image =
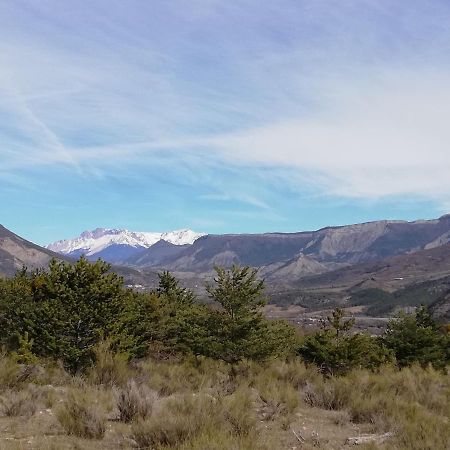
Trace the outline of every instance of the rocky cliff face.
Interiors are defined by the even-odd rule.
[[[279,277],[299,277],[328,271],[358,263],[368,262],[436,247],[441,246],[448,242],[450,237],[450,216],[445,216],[437,220],[412,222],[384,221],[330,228],[310,232],[233,235],[209,235],[202,237],[182,251],[159,261],[159,265],[170,270],[186,271],[199,273],[209,271],[216,264],[228,266],[234,263],[262,268],[263,272],[275,279],[279,270]]]

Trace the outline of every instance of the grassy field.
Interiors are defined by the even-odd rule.
[[[377,373],[358,370],[343,377],[325,378],[312,367],[307,368],[299,361],[288,362],[274,361],[261,364],[245,362],[233,366],[206,359],[160,361],[146,360],[131,364],[106,352],[98,360],[97,364],[83,377],[70,375],[54,364],[30,366],[18,365],[5,355],[0,358],[0,449],[167,449],[217,450],[222,449],[348,449],[356,439],[362,442],[357,448],[370,449],[450,449],[450,377],[436,370],[413,367],[401,371],[386,366]]]

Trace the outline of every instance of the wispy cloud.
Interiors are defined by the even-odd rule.
[[[222,0],[127,2],[97,0],[81,7],[79,2],[37,2],[25,8],[19,1],[6,1],[0,4],[0,180],[21,184],[25,172],[40,166],[48,168],[63,167],[78,177],[107,180],[113,177],[128,180],[145,169],[161,174],[169,170],[186,187],[186,195],[205,203],[238,203],[275,215],[281,196],[307,191],[309,195],[364,200],[403,197],[428,199],[445,207],[450,200],[450,129],[445,122],[450,115],[450,30],[450,4],[442,0],[424,3],[416,0],[403,4],[377,0],[338,0],[259,2],[252,0],[233,2]]]
[[[445,199],[450,197],[450,180],[448,176],[450,168],[450,129],[445,121],[450,114],[450,72],[446,74],[418,70],[413,72],[403,70],[395,73],[371,74],[370,80],[360,80],[350,86],[343,80],[333,86],[322,85],[325,100],[323,108],[311,116],[283,121],[221,137],[217,142],[223,154],[232,159],[280,167],[297,167],[316,175],[316,179],[328,193],[335,195],[370,198],[404,194],[419,195]]]
[[[240,192],[231,194],[227,193],[215,194],[203,194],[199,196],[199,199],[208,201],[217,202],[238,202],[264,209],[269,210],[271,209],[269,205],[265,202],[253,196],[244,194]]]

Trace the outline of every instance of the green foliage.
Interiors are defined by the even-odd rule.
[[[383,339],[385,346],[394,352],[397,362],[400,367],[408,366],[416,362],[424,366],[431,364],[436,368],[444,368],[449,360],[448,349],[450,345],[450,341],[447,335],[442,332],[435,323],[426,308],[423,306],[416,310],[415,314],[409,315],[403,314],[399,319],[395,319],[390,321]]]
[[[257,279],[257,270],[246,267],[240,268],[239,266],[233,265],[230,271],[220,267],[215,267],[217,275],[215,279],[215,285],[207,284],[207,290],[213,300],[219,303],[222,307],[224,311],[231,319],[245,317],[254,316],[258,314],[261,307],[265,305],[266,301],[263,295],[264,287],[264,282]]]
[[[115,341],[116,349],[133,357],[140,358],[149,354],[152,350],[164,348],[164,331],[166,320],[163,304],[158,296],[153,293],[137,293],[133,292],[129,296],[116,327]]]
[[[190,290],[181,287],[178,280],[168,272],[163,272],[159,277],[159,286],[157,290],[158,300],[160,304],[161,318],[159,322],[160,330],[160,338],[163,343],[163,348],[177,352],[188,353],[192,353],[196,355],[204,355],[210,353],[209,348],[212,344],[211,335],[211,311],[209,307],[198,302],[194,293]]]
[[[116,325],[132,293],[124,288],[122,279],[110,271],[110,266],[100,260],[92,264],[82,257],[77,263],[71,264],[54,260],[50,264],[48,271],[39,270],[29,273],[22,270],[8,285],[3,299],[0,317],[3,342],[10,347],[18,347],[20,343],[10,337],[28,335],[33,341],[33,353],[42,356],[49,356],[62,360],[68,369],[74,372],[88,366],[92,360],[92,348],[100,339],[109,337],[114,334]]]
[[[180,287],[178,280],[168,271],[164,271],[158,275],[159,279],[159,285],[157,290],[158,296],[164,296],[169,302],[173,302],[179,304],[184,304],[189,305],[193,303],[196,299],[195,294],[191,290]]]
[[[181,287],[177,279],[167,271],[159,275],[159,288],[153,293],[138,293],[124,288],[122,279],[110,271],[110,266],[102,261],[91,263],[82,257],[77,263],[71,264],[52,260],[48,270],[20,271],[10,280],[0,279],[0,344],[13,353],[13,361],[30,366],[36,362],[36,355],[61,360],[69,371],[74,372],[90,369],[91,380],[101,384],[124,384],[126,359],[144,357],[148,355],[187,354],[210,357],[234,364],[244,359],[261,361],[274,357],[288,357],[296,350],[308,362],[316,364],[326,374],[343,374],[354,368],[374,368],[391,361],[394,354],[400,367],[417,362],[424,366],[429,364],[443,369],[450,359],[450,335],[436,325],[425,308],[419,308],[415,314],[391,321],[382,340],[351,331],[354,321],[344,319],[342,310],[337,309],[327,320],[322,330],[306,338],[299,347],[298,335],[287,322],[266,320],[261,310],[265,303],[264,282],[257,277],[257,269],[234,266],[228,270],[217,267],[214,283],[207,285],[207,290],[214,303],[213,307],[199,303],[193,291]]]
[[[322,372],[328,374],[343,374],[355,368],[374,368],[379,366],[384,363],[389,362],[391,358],[390,353],[379,341],[365,334],[357,333],[351,333],[351,329],[354,324],[354,319],[344,320],[342,309],[336,309],[327,319],[322,329],[314,334],[307,337],[300,348],[299,353],[306,362],[313,363],[320,367]]]
[[[236,362],[243,358],[264,359],[270,356],[285,354],[295,346],[296,333],[285,322],[269,322],[262,316],[261,308],[265,304],[263,281],[257,279],[257,271],[248,267],[240,268],[235,266],[230,270],[218,268],[215,284],[207,286],[211,297],[219,304],[220,309],[201,304],[191,290],[181,287],[177,279],[167,271],[160,274],[159,287],[154,293],[138,293],[125,289],[121,278],[110,272],[110,266],[100,260],[92,264],[83,257],[73,265],[64,262],[52,261],[47,271],[39,270],[29,273],[25,268],[12,279],[0,281],[0,342],[16,352],[17,360],[24,363],[31,363],[35,355],[60,359],[71,373],[89,368],[98,357],[98,343],[106,340],[113,351],[135,359],[157,353],[188,353]],[[116,363],[105,361],[105,371]]]
[[[223,327],[222,318],[225,314],[199,302],[193,292],[180,286],[179,281],[168,272],[163,272],[159,277],[159,285],[156,291],[150,294],[136,294],[127,305],[121,322],[118,327],[119,331],[120,347],[136,357],[141,357],[150,354],[190,353],[196,355],[212,356],[219,358],[223,349],[222,341]]]
[[[263,317],[261,309],[266,301],[263,294],[264,288],[264,282],[257,279],[257,270],[246,267],[233,266],[230,270],[216,267],[217,276],[214,285],[207,285],[207,290],[212,300],[218,303],[222,309],[211,313],[210,326],[214,333],[211,340],[212,344],[207,355],[233,363],[237,362],[244,358],[261,360],[281,352],[292,347],[295,334],[289,325],[269,321]]]
[[[37,362],[38,358],[34,355],[32,351],[33,343],[33,339],[30,339],[27,331],[26,330],[23,336],[18,335],[18,342],[19,346],[17,351],[12,354],[14,360],[21,364],[34,364]]]

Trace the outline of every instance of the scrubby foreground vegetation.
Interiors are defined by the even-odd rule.
[[[366,438],[371,443],[361,444],[359,448],[404,449],[448,449],[450,442],[450,379],[440,371],[413,366],[400,371],[392,367],[383,367],[379,372],[357,369],[342,377],[325,377],[312,366],[308,367],[298,360],[261,362],[242,361],[234,365],[205,358],[188,358],[164,362],[148,359],[130,364],[108,352],[104,346],[99,346],[97,363],[82,376],[70,375],[59,366],[51,364],[21,365],[4,355],[0,358],[0,448],[5,449],[135,449],[293,449],[340,449]]]
[[[217,278],[207,287],[212,305],[201,305],[191,291],[182,288],[170,273],[161,273],[159,289],[151,293],[137,293],[123,287],[123,282],[101,261],[91,264],[82,258],[74,265],[53,261],[48,270],[29,272],[24,269],[10,280],[0,280],[0,338],[3,351],[0,356],[0,448],[11,449],[103,449],[275,449],[311,448],[336,449],[355,444],[363,448],[408,449],[450,449],[450,382],[447,370],[450,356],[448,328],[435,324],[425,308],[391,322],[385,334],[378,338],[352,331],[353,322],[344,318],[342,311],[334,311],[319,331],[305,336],[286,323],[267,320],[262,314],[264,285],[251,268],[217,269]]]

